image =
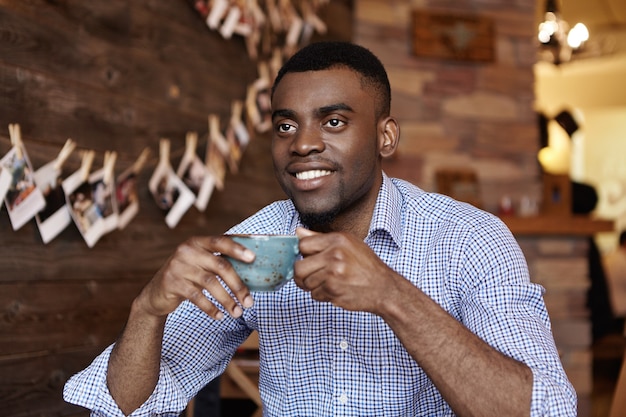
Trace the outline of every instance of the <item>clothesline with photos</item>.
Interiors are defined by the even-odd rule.
[[[315,32],[326,33],[327,27],[317,14],[320,8],[327,4],[330,0],[194,0],[194,7],[205,21],[207,26],[212,30],[218,31],[224,39],[229,39],[234,35],[241,35],[244,39],[249,57],[254,60],[272,53],[280,45],[284,52],[288,56],[294,53],[300,45],[307,44]]]
[[[6,206],[13,230],[18,230],[34,217],[44,245],[49,243],[71,224],[75,224],[89,247],[93,247],[102,236],[115,230],[123,230],[139,211],[139,201],[137,191],[137,179],[148,158],[150,148],[145,148],[133,165],[116,177],[114,171],[117,155],[116,151],[105,151],[102,168],[92,172],[95,150],[82,150],[80,169],[63,178],[63,164],[76,148],[77,144],[69,138],[56,157],[35,171],[32,166],[18,124],[9,124],[9,133],[11,148],[0,160],[0,207]],[[170,139],[160,138],[158,163],[149,181],[148,187],[158,207],[163,209],[167,226],[174,228],[193,204],[200,212],[205,210],[214,189],[223,190],[226,171],[237,173],[243,152],[256,132],[266,132],[269,128],[269,73],[262,63],[261,76],[249,87],[246,102],[237,99],[232,102],[230,119],[225,129],[220,128],[220,117],[216,114],[209,114],[207,138],[204,161],[198,155],[198,133],[189,131],[186,135],[184,152],[176,171],[170,164]]]

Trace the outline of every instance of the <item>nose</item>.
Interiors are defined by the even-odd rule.
[[[291,144],[290,149],[292,153],[300,155],[307,155],[314,152],[320,153],[324,151],[325,145],[320,130],[311,127],[301,126],[300,127]]]

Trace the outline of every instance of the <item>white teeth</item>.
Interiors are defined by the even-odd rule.
[[[323,170],[310,170],[312,171],[308,171],[300,172],[296,173],[296,178],[300,180],[308,180],[318,178],[332,174],[331,173],[331,171]]]

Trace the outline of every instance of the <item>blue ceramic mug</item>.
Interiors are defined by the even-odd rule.
[[[233,240],[248,248],[256,254],[255,260],[251,263],[243,262],[224,256],[231,264],[239,276],[251,291],[276,291],[292,278],[294,274],[294,264],[299,253],[298,242],[298,237],[291,235],[236,234],[238,235],[229,235]]]

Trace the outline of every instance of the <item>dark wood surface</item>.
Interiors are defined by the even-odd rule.
[[[502,216],[501,219],[515,235],[553,235],[576,236],[592,236],[601,232],[610,232],[614,230],[614,222],[610,220],[596,219],[583,215],[567,215],[563,216],[551,215],[539,215],[528,217]]]
[[[191,129],[200,133],[202,145],[209,113],[218,113],[226,124],[232,99],[244,99],[247,86],[256,76],[256,64],[249,60],[242,39],[223,40],[220,35],[209,30],[187,1],[110,0],[105,2],[61,1],[0,1],[0,155],[10,150],[8,123],[19,123],[26,148],[35,169],[53,159],[69,137],[82,149],[96,150],[95,169],[101,167],[105,150],[118,152],[117,173],[131,165],[146,146],[153,151],[139,180],[140,213],[126,229],[106,235],[90,250],[73,224],[47,246],[42,243],[34,219],[17,231],[13,231],[5,208],[0,211],[0,416],[75,416],[88,414],[82,409],[63,402],[61,395],[65,380],[87,365],[102,349],[115,340],[124,323],[132,299],[180,242],[195,234],[220,233],[270,201],[284,196],[273,179],[268,137],[257,136],[245,152],[237,175],[228,174],[224,191],[215,193],[204,214],[192,207],[175,229],[169,229],[148,191],[147,182],[157,163],[159,138],[166,137],[172,141],[172,163],[175,167],[184,149],[185,133]],[[66,171],[71,172],[81,164],[77,151],[66,164]]]

